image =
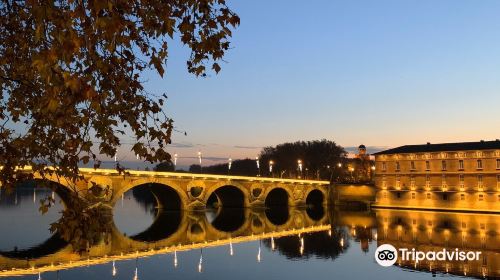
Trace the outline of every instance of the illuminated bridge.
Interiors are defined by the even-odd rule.
[[[80,168],[80,173],[84,176],[82,180],[75,182],[63,178],[59,178],[54,175],[45,178],[54,183],[53,188],[63,200],[68,190],[76,190],[81,195],[91,195],[97,200],[112,207],[122,196],[126,192],[137,187],[145,186],[149,188],[157,200],[159,207],[178,210],[203,209],[210,204],[216,204],[220,206],[237,208],[241,207],[268,206],[278,205],[283,206],[298,206],[308,204],[327,204],[329,181],[304,180],[273,178],[216,175],[167,172],[135,171],[131,170],[121,174],[116,170],[106,169]],[[40,174],[34,174],[35,179],[40,179]]]
[[[111,232],[105,235],[99,243],[91,247],[87,253],[81,254],[74,252],[71,245],[61,240],[58,236],[54,236],[36,247],[30,249],[5,252],[0,252],[0,277],[30,275],[79,267],[106,263],[114,261],[139,258],[168,253],[223,245],[272,238],[295,235],[299,238],[301,234],[322,231],[327,231],[331,229],[328,214],[324,211],[313,213],[309,211],[290,208],[279,223],[275,218],[271,217],[269,212],[248,209],[232,210],[242,214],[242,218],[238,224],[232,219],[231,228],[224,227],[217,220],[224,219],[224,213],[217,213],[215,219],[210,219],[206,212],[198,211],[193,212],[179,211],[175,214],[177,218],[169,216],[165,218],[163,214],[159,214],[151,226],[143,232],[132,236],[126,236],[114,227]]]

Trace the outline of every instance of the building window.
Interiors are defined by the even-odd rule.
[[[442,167],[442,170],[445,171],[446,171],[447,167],[446,165],[446,161],[444,160],[443,159],[441,163]]]
[[[426,161],[426,170],[430,170],[430,161]]]
[[[401,196],[400,192],[397,192],[397,197],[398,199],[402,197]]]
[[[445,187],[446,185],[446,176],[444,173],[442,176],[442,186]]]
[[[430,186],[430,175],[426,175],[426,187],[429,188]]]
[[[477,161],[477,169],[482,169],[483,167],[482,161],[483,160],[479,159]]]
[[[410,178],[410,185],[412,189],[415,187],[415,178],[416,177],[412,176]]]
[[[413,192],[412,191],[411,197],[412,199],[416,199],[416,194]]]
[[[500,159],[496,159],[496,169],[500,169]]]
[[[382,162],[382,171],[384,171],[384,173],[387,169],[386,162]]]
[[[447,200],[448,199],[447,194],[443,194],[442,197],[443,200]]]
[[[387,192],[384,191],[383,194],[383,198],[387,198]]]
[[[396,171],[400,171],[400,164],[397,160],[396,165],[395,171],[396,169]]]
[[[414,161],[411,161],[411,170],[416,170],[415,163]]]
[[[400,188],[400,175],[396,175],[396,188]]]
[[[483,201],[484,199],[484,195],[483,194],[479,194],[479,201]]]
[[[481,186],[483,185],[483,175],[481,174],[479,175],[477,175],[478,185]]]
[[[427,195],[427,199],[431,199],[431,193],[427,193],[426,197]]]
[[[463,160],[459,160],[459,170],[464,170],[464,161]]]
[[[460,197],[460,198],[462,201],[465,200],[465,194],[461,194]]]

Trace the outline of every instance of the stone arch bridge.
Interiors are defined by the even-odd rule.
[[[237,176],[202,174],[167,172],[139,171],[129,170],[124,174],[112,169],[81,168],[80,172],[83,177],[80,181],[75,182],[53,175],[44,178],[54,183],[56,191],[64,201],[64,192],[71,190],[76,191],[81,195],[91,195],[95,199],[113,207],[122,197],[128,191],[141,186],[149,187],[157,201],[159,206],[167,209],[188,210],[204,209],[208,204],[218,204],[219,206],[244,208],[248,207],[281,206],[300,206],[308,204],[317,204],[326,205],[328,201],[328,190],[330,183],[326,181]],[[40,175],[35,173],[33,178],[40,179]],[[30,172],[29,168],[26,172]]]

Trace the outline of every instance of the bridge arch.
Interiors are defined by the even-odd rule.
[[[76,187],[72,188],[68,182],[61,182],[61,180],[58,180],[51,177],[43,178],[40,176],[34,176],[34,179],[29,179],[23,180],[17,183],[15,187],[19,187],[23,184],[28,184],[35,185],[32,187],[36,188],[40,187],[44,187],[53,191],[60,198],[62,203],[64,207],[67,207],[70,202],[71,204],[71,195],[74,190],[76,194],[77,189]]]
[[[290,191],[285,187],[281,186],[275,186],[273,187],[268,187],[266,192],[265,193],[264,198],[264,202],[266,207],[285,207],[292,206],[292,195]]]
[[[128,191],[138,187],[149,186],[151,191],[157,200],[158,206],[164,209],[171,210],[180,210],[184,209],[187,205],[189,200],[185,191],[181,188],[179,184],[172,180],[165,180],[162,178],[147,178],[143,179],[133,180],[128,182],[114,193],[112,198],[111,205],[114,206],[119,199]]]
[[[326,203],[326,196],[324,192],[319,189],[315,188],[313,188],[307,193],[305,203],[306,201],[306,205],[320,206]]]
[[[207,207],[212,206],[215,201],[218,205],[227,208],[245,208],[249,206],[249,200],[250,194],[249,190],[242,185],[234,182],[221,182],[209,187],[205,190],[204,198],[204,202]]]

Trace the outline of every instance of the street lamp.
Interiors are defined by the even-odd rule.
[[[231,169],[232,163],[232,159],[233,158],[229,157],[228,162],[228,175],[230,171]]]
[[[269,172],[272,176],[273,165],[274,163],[271,159],[269,162]]]
[[[342,163],[338,163],[338,167],[341,168],[342,167]]]
[[[198,151],[198,156],[200,168],[200,173],[202,173],[202,155],[201,151]]]
[[[298,159],[300,160],[297,161],[298,163],[299,176],[298,176],[300,179],[302,172],[302,165],[303,167],[302,162],[302,160]]]
[[[174,172],[176,169],[177,162],[178,156],[178,155],[176,152],[174,155]]]
[[[260,166],[259,157],[255,157],[257,168],[258,172],[257,176],[260,176]]]

